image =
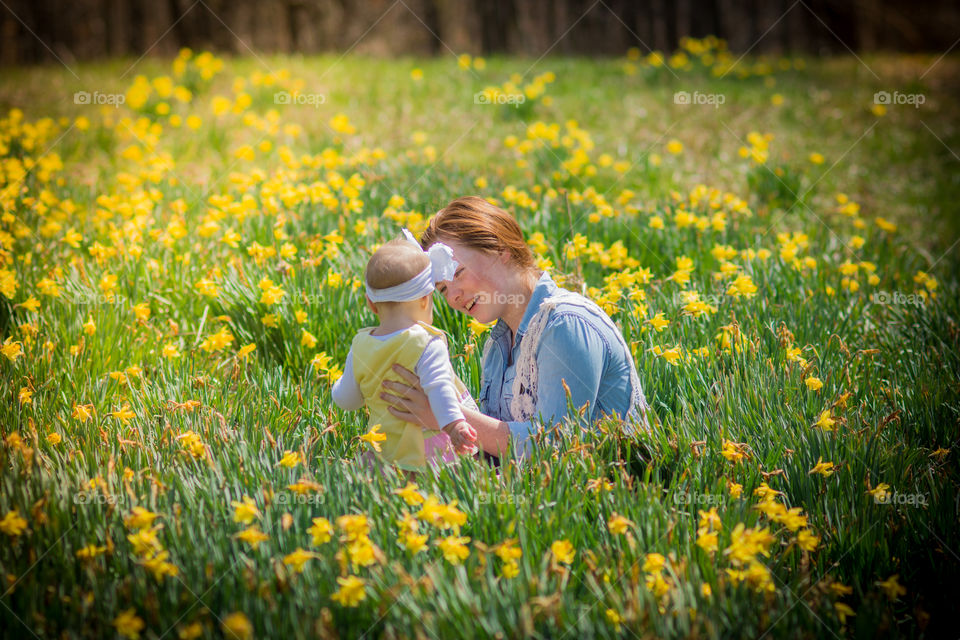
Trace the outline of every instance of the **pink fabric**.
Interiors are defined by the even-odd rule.
[[[453,449],[449,436],[445,432],[441,431],[436,435],[424,438],[425,456],[428,462],[438,463],[452,463],[456,461],[457,456]]]
[[[457,455],[454,451],[449,436],[442,431],[431,437],[426,437],[424,442],[425,448],[425,456],[428,464],[436,465],[456,463]],[[360,460],[372,471],[381,471],[384,465],[383,461],[375,452],[367,450],[360,455]]]

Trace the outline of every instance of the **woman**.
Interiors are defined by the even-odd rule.
[[[436,284],[450,306],[485,324],[497,320],[486,341],[482,363],[482,386],[477,402],[480,412],[463,408],[465,419],[475,428],[481,449],[499,457],[511,449],[520,457],[529,451],[530,438],[540,424],[550,425],[566,416],[569,397],[576,409],[586,405],[591,421],[608,414],[636,420],[647,429],[647,406],[629,349],[619,330],[602,310],[583,296],[558,288],[547,273],[539,271],[517,221],[508,213],[478,196],[457,198],[434,216],[420,241],[424,250],[437,241],[449,245],[458,264],[453,279]],[[385,382],[382,398],[394,405],[389,411],[408,422],[434,428],[432,411],[415,375],[397,364],[395,370],[409,383]]]

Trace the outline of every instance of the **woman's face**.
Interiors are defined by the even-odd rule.
[[[468,248],[455,241],[444,241],[452,250],[458,265],[452,280],[438,282],[436,286],[451,307],[467,314],[482,323],[489,323],[503,316],[503,312],[508,296],[500,294],[501,286],[507,275],[505,261],[495,254],[490,254]]]

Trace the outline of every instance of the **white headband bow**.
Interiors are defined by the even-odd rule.
[[[430,265],[416,276],[405,282],[388,288],[376,289],[366,285],[366,293],[372,302],[403,302],[416,300],[434,291],[435,283],[446,280],[452,280],[458,264],[453,258],[452,248],[440,242],[434,244],[425,252],[430,260]],[[404,227],[402,231],[405,238],[419,249],[420,245],[410,231]]]

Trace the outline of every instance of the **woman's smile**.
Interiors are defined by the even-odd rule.
[[[481,306],[482,299],[487,295],[482,293],[478,293],[471,298],[467,299],[466,303],[460,305],[460,309],[465,313],[473,318],[477,319],[475,312],[482,314],[481,310],[482,304]]]
[[[454,240],[446,239],[446,243],[450,248],[458,265],[451,280],[438,282],[437,289],[444,297],[451,308],[466,314],[479,323],[486,324],[501,319],[514,328],[518,326],[526,307],[526,303],[540,274],[533,275],[533,282],[519,283],[515,268],[509,262],[506,252],[496,253],[484,252],[469,248]]]
[[[451,280],[438,283],[437,289],[445,298],[450,306],[476,318],[475,312],[480,312],[484,306],[483,302],[493,300],[494,296],[487,292],[491,289],[496,290],[493,282],[489,279],[489,275],[495,275],[495,260],[480,253],[459,246],[455,243],[451,243],[455,258],[459,264]]]

